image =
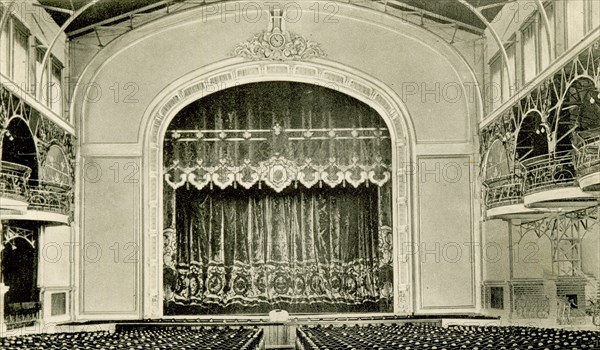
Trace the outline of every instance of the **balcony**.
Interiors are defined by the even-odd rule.
[[[577,179],[581,189],[586,192],[595,192],[596,195],[600,195],[600,130],[598,130],[595,136],[591,136],[586,138],[578,145],[577,150],[576,169],[577,167]]]
[[[63,184],[59,184],[38,180],[29,180],[28,202],[29,204],[26,217],[30,217],[34,220],[47,221],[68,224],[69,217],[71,209],[71,200],[72,198],[71,187]]]
[[[531,220],[535,220],[543,217],[549,210],[535,209],[525,207],[523,197],[523,176],[513,174],[489,180],[484,182],[485,192],[485,203],[487,210],[486,215],[488,219],[502,219],[507,220],[512,219]]]
[[[27,209],[28,189],[27,183],[32,170],[28,167],[10,162],[0,161],[0,212],[13,213],[23,213]]]
[[[572,151],[566,151],[534,157],[522,162],[526,169],[526,174],[523,189],[523,197],[525,206],[529,208],[560,208],[566,210],[575,210],[581,208],[585,208],[597,204],[597,200],[593,195],[583,192],[578,184],[575,163],[575,157]]]
[[[25,166],[13,163],[2,161],[0,164],[0,212],[2,215],[2,219],[29,220],[52,222],[64,224],[68,224],[71,210],[72,196],[71,187],[67,185],[29,179],[31,173],[31,169]]]

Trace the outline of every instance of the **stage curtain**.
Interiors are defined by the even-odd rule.
[[[369,304],[372,311],[382,311],[378,305],[389,303],[391,284],[387,249],[383,241],[390,239],[380,227],[381,190],[376,187],[355,189],[298,190],[279,193],[272,191],[203,191],[180,189],[176,194],[176,248],[173,252],[176,262],[168,301],[178,304],[221,310],[243,310],[243,307],[268,309],[280,307],[297,312],[314,312],[316,305],[327,304],[335,310],[348,311],[354,306],[363,307]]]
[[[333,90],[308,84],[284,82],[272,82],[243,85],[207,96],[182,110],[169,126],[164,140],[164,256],[165,314],[238,313],[263,313],[275,308],[284,308],[291,312],[311,312],[392,311],[393,259],[391,219],[391,140],[386,125],[376,111],[356,100]]]

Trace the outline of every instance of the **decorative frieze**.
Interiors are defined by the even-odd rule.
[[[297,60],[307,60],[313,58],[325,57],[326,56],[319,44],[308,39],[303,36],[292,33],[285,30],[285,20],[281,10],[277,9],[273,9],[270,13],[270,22],[269,29],[260,33],[255,34],[250,40],[240,43],[233,49],[233,55],[251,60],[267,60],[274,61]]]

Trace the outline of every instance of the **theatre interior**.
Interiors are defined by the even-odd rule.
[[[0,7],[0,349],[600,349],[600,0],[366,0],[360,1],[130,0],[3,0]]]

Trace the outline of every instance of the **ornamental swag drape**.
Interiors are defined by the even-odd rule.
[[[164,260],[165,314],[232,313],[264,312],[274,308],[285,308],[292,312],[391,311],[393,281],[391,219],[391,148],[389,134],[383,122],[374,110],[354,99],[328,89],[301,83],[272,82],[245,85],[225,90],[202,99],[182,110],[169,127],[164,146],[165,174],[164,199]]]

